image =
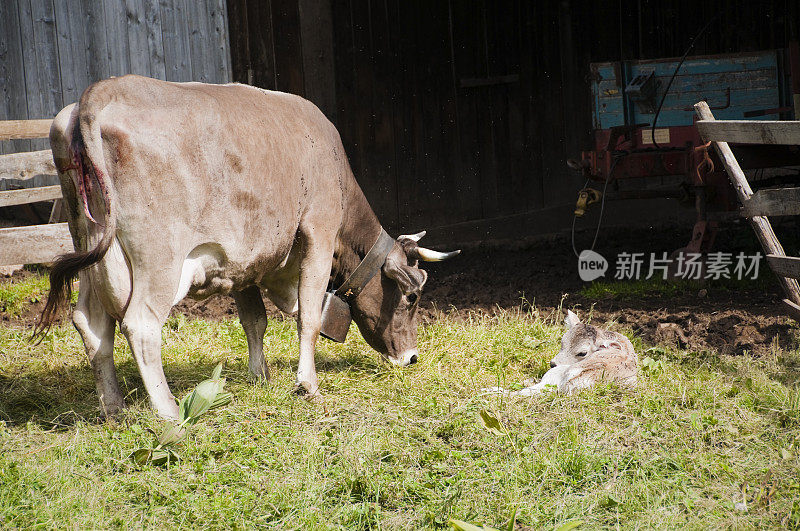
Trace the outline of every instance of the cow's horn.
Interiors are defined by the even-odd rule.
[[[420,259],[424,261],[431,262],[436,262],[446,260],[460,254],[461,250],[457,250],[450,252],[441,252],[421,247],[418,247],[416,251]]]
[[[397,240],[404,239],[409,239],[413,241],[417,242],[426,235],[426,231],[421,231],[421,232],[414,234],[406,235],[402,235],[398,236]]]

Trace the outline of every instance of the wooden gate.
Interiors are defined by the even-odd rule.
[[[49,224],[4,228],[0,228],[0,266],[51,262],[59,255],[73,250],[73,243],[66,223],[51,223]],[[38,175],[56,175],[51,150],[0,155],[0,181],[11,179],[24,182],[33,180]],[[41,201],[56,200],[62,198],[60,185],[49,185],[0,191],[0,207],[27,204]],[[52,120],[24,120],[0,121],[0,140],[47,138]],[[51,221],[57,221],[52,214]]]

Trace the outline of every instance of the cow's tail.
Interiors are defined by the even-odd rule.
[[[55,261],[50,272],[50,291],[39,321],[34,328],[33,337],[41,340],[71,300],[73,280],[78,273],[102,260],[112,243],[116,233],[117,215],[116,195],[106,169],[101,137],[100,124],[93,116],[81,112],[74,126],[71,142],[68,149],[71,161],[67,171],[72,170],[75,176],[74,182],[78,204],[74,210],[79,217],[82,210],[87,219],[87,224],[95,223],[102,232],[101,238],[93,249],[76,251],[59,256]],[[95,220],[89,208],[89,194],[94,193],[97,187],[102,198],[105,209],[101,220]]]

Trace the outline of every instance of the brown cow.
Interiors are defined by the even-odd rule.
[[[321,324],[321,307],[327,286],[340,286],[386,235],[353,176],[337,130],[313,104],[297,96],[236,84],[171,83],[131,75],[95,83],[84,92],[79,102],[62,110],[52,124],[50,140],[61,183],[76,252],[59,257],[51,272],[51,292],[37,332],[45,331],[69,298],[72,278],[80,272],[81,288],[73,319],[87,350],[103,410],[110,415],[124,406],[113,363],[113,342],[116,321],[127,338],[154,408],[163,416],[175,418],[179,412],[164,375],[161,357],[161,329],[172,306],[187,295],[201,299],[221,292],[233,294],[248,343],[250,372],[257,377],[269,377],[262,350],[266,319],[260,289],[284,312],[297,311],[300,354],[297,376],[297,389],[314,397],[320,393],[313,355]],[[456,253],[441,253],[417,246],[422,234],[390,240],[362,291],[347,299],[353,318],[368,343],[395,364],[406,365],[417,360],[415,313],[427,274],[417,267],[418,260],[442,260]]]

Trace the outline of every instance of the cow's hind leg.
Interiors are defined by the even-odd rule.
[[[89,361],[92,368],[101,407],[106,416],[112,416],[124,407],[124,400],[118,382],[113,358],[114,338],[116,322],[105,310],[95,294],[86,272],[80,272],[81,287],[77,304],[72,317],[74,325],[81,336],[84,343]]]
[[[260,287],[252,286],[243,290],[231,293],[236,303],[239,318],[247,339],[249,358],[248,364],[251,375],[257,379],[269,379],[268,367],[263,352],[263,340],[267,323],[266,312],[261,295]]]
[[[161,330],[172,305],[171,300],[176,290],[180,269],[176,270],[174,285],[161,278],[153,279],[144,274],[137,280],[134,273],[134,284],[131,299],[120,326],[128,341],[152,406],[160,416],[170,418],[178,418],[178,406],[169,388],[164,374],[161,353]]]

